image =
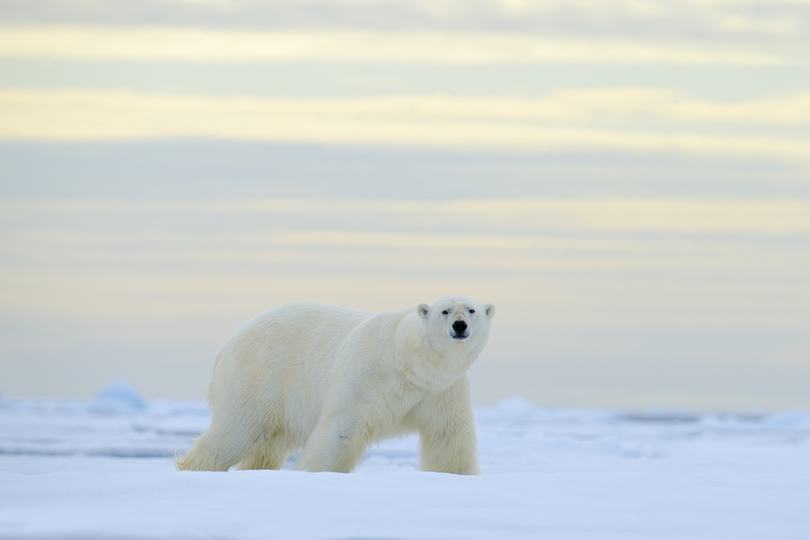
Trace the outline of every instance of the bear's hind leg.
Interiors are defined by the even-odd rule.
[[[231,423],[219,421],[215,418],[210,426],[195,442],[192,448],[183,456],[177,456],[175,460],[176,467],[180,470],[215,471],[226,471],[237,464],[248,454],[254,451],[261,441],[258,435],[254,435],[251,430],[239,423]]]
[[[364,457],[367,448],[371,441],[371,436],[367,426],[358,424],[349,417],[337,417],[330,420],[321,420],[304,446],[295,469],[313,472],[327,471],[348,473],[355,469]]]
[[[269,436],[257,447],[253,453],[248,455],[238,463],[237,468],[241,470],[258,469],[269,469],[278,470],[282,468],[285,463],[290,452],[285,446],[282,437],[276,436]]]

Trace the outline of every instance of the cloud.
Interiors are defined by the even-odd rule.
[[[6,0],[0,4],[0,19],[10,24],[139,25],[184,25],[225,28],[328,30],[343,29],[390,31],[493,32],[576,37],[625,37],[648,40],[684,40],[758,42],[760,46],[776,46],[805,41],[810,29],[810,3],[805,0],[474,0],[142,0],[135,2],[128,0]]]
[[[144,214],[186,215],[188,220],[201,215],[219,216],[228,224],[237,215],[286,216],[280,221],[291,224],[291,231],[260,232],[253,230],[226,238],[241,244],[266,243],[311,245],[317,243],[381,245],[386,244],[449,247],[463,237],[463,245],[485,245],[495,249],[524,249],[539,241],[530,237],[515,235],[515,231],[538,234],[544,238],[537,246],[548,246],[548,234],[642,234],[651,233],[681,236],[752,235],[756,237],[810,235],[810,201],[779,198],[757,199],[653,198],[587,199],[580,198],[468,199],[446,201],[364,200],[274,198],[261,199],[146,201],[75,199],[37,200],[0,200],[1,213],[15,220],[30,216],[89,214],[128,216]],[[365,216],[369,221],[355,223],[362,232],[356,233],[306,230],[315,215],[326,221],[342,222],[350,216]],[[459,226],[470,233],[464,237],[448,233],[396,235],[385,231],[416,223],[433,231],[449,231]],[[190,240],[186,235],[172,236],[149,233],[126,240],[163,243]],[[116,238],[115,233],[93,231],[81,234],[82,239],[100,243]],[[58,238],[67,242],[79,239],[67,231],[58,231]],[[205,238],[217,238],[216,232],[207,232]],[[498,233],[494,242],[485,232]]]
[[[257,98],[214,98],[195,95],[170,95],[80,91],[46,92],[0,91],[0,139],[86,140],[168,138],[205,138],[450,148],[475,148],[533,150],[590,148],[644,151],[680,151],[700,154],[759,155],[806,161],[810,155],[810,139],[786,136],[766,137],[760,134],[759,125],[804,124],[810,116],[810,98],[804,93],[785,100],[768,100],[731,104],[683,99],[676,103],[678,94],[642,89],[621,89],[606,91],[559,91],[544,99],[530,100],[510,98],[451,98],[440,96],[413,96],[320,100]],[[734,127],[735,135],[714,131],[714,125]]]
[[[196,201],[34,200],[0,202],[0,211],[8,224],[0,251],[4,279],[0,285],[0,312],[144,316],[193,315],[222,312],[256,313],[270,305],[299,299],[319,299],[378,310],[395,295],[403,306],[456,289],[511,306],[499,316],[511,317],[528,336],[537,319],[525,310],[542,305],[541,324],[555,324],[562,315],[574,326],[592,323],[610,327],[655,324],[805,328],[808,322],[805,238],[810,234],[810,202],[787,200],[578,200],[574,199],[470,200],[434,202],[270,199],[266,200]]]
[[[316,31],[291,30],[265,31],[163,27],[94,27],[48,26],[18,27],[8,26],[0,30],[0,58],[54,58],[76,60],[100,60],[230,62],[263,61],[380,62],[446,64],[535,63],[542,62],[587,63],[655,63],[692,65],[721,64],[753,66],[808,63],[810,44],[803,42],[794,47],[768,46],[758,41],[745,42],[703,41],[686,37],[666,40],[636,39],[630,34],[588,35],[584,36],[500,33],[489,31],[441,32],[432,30],[390,31],[333,29]]]

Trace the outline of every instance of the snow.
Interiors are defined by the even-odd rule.
[[[171,461],[176,451],[184,452],[207,425],[211,415],[203,402],[146,401],[126,382],[118,382],[101,391],[95,400],[0,400],[0,539],[112,538],[333,539],[579,539],[583,538],[810,539],[810,413],[798,410],[766,414],[654,410],[631,411],[538,408],[518,398],[476,411],[483,476],[472,477],[419,472],[416,438],[393,440],[371,448],[356,474],[293,472],[293,457],[282,471],[176,472]]]

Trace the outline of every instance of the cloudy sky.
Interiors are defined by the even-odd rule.
[[[753,408],[810,407],[810,42],[810,1],[711,0],[707,1],[340,0],[286,1],[174,0],[129,1],[3,0],[0,11],[0,396],[89,396],[112,378],[128,378],[150,397],[201,398],[217,348],[234,327],[273,305],[300,299],[325,301],[373,311],[403,308],[447,294],[466,294],[499,306],[491,345],[472,371],[475,401],[488,404],[516,394],[546,406]]]

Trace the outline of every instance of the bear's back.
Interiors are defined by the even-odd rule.
[[[264,386],[274,386],[277,390],[295,388],[297,381],[306,380],[314,387],[320,387],[318,383],[328,377],[334,356],[341,344],[353,329],[374,314],[339,306],[313,302],[295,302],[276,307],[259,315],[239,328],[227,339],[216,360],[214,381],[236,381],[240,384],[260,382]]]
[[[222,350],[244,362],[249,362],[251,356],[263,356],[264,351],[279,356],[287,353],[303,355],[311,359],[322,356],[336,349],[349,333],[363,321],[373,316],[373,314],[330,304],[311,302],[295,302],[282,305],[262,313],[239,328],[229,337]]]

